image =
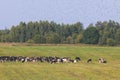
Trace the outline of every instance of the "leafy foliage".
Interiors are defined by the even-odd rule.
[[[95,25],[91,24],[85,29],[83,29],[83,24],[79,22],[78,22],[74,24],[58,24],[52,21],[51,22],[45,21],[27,22],[29,23],[21,22],[20,23],[20,24],[16,26],[12,26],[10,30],[6,29],[4,30],[0,30],[0,42],[22,42],[22,43],[26,42],[39,43],[44,44],[48,43],[53,44],[59,44],[63,43],[72,44],[76,43],[77,44],[81,43],[90,44],[108,45],[111,41],[112,40],[114,40],[112,44],[113,45],[120,45],[120,24],[117,22],[111,20],[107,21],[109,22],[105,21],[104,22],[98,21]],[[108,39],[112,39],[110,40]]]
[[[99,35],[98,30],[94,27],[88,27],[84,32],[83,34],[84,38],[83,39],[84,43],[89,44],[97,44],[99,39]]]

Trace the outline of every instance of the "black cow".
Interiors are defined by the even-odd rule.
[[[87,63],[93,62],[92,61],[92,59],[90,57],[87,61]]]
[[[77,62],[81,60],[80,57],[76,57],[75,59]]]

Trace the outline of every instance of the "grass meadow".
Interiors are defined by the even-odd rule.
[[[48,46],[28,46],[22,45],[18,46],[4,45],[0,45],[0,56],[41,56],[49,56],[70,57],[74,59],[77,55],[78,56],[81,58],[81,61],[77,63],[55,63],[57,64],[43,63],[38,62],[34,63],[30,62],[26,63],[16,62],[8,62],[0,63],[0,80],[120,80],[120,47],[110,47],[92,46],[74,45],[68,45],[54,46],[56,45]],[[106,64],[104,64],[98,63],[98,58],[102,58],[101,57],[106,59],[108,63]],[[88,58],[92,58],[92,63],[88,63],[86,62]]]

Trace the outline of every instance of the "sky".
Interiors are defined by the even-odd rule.
[[[22,21],[28,23],[26,22],[35,21],[44,20],[53,21],[57,23],[73,24],[74,23],[79,22],[83,23],[84,27],[86,27],[91,23],[95,24],[98,21],[106,21],[113,20],[119,22],[120,22],[120,0],[0,0],[0,29],[4,29],[8,28],[9,30],[14,24],[15,26],[17,25]]]

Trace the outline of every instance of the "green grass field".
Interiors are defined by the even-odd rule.
[[[14,56],[57,56],[64,57],[64,56],[73,58],[80,55],[81,61],[77,63],[62,63],[56,64],[42,63],[36,62],[38,63],[31,63],[11,62],[0,63],[0,80],[120,80],[120,47],[108,47],[90,46],[76,46],[72,45],[60,46],[6,46],[0,45],[0,56],[9,56],[7,55]],[[108,63],[106,64],[104,64],[98,63],[98,58],[99,58],[102,57],[106,59]],[[88,58],[92,58],[92,63],[86,63],[86,62]]]

